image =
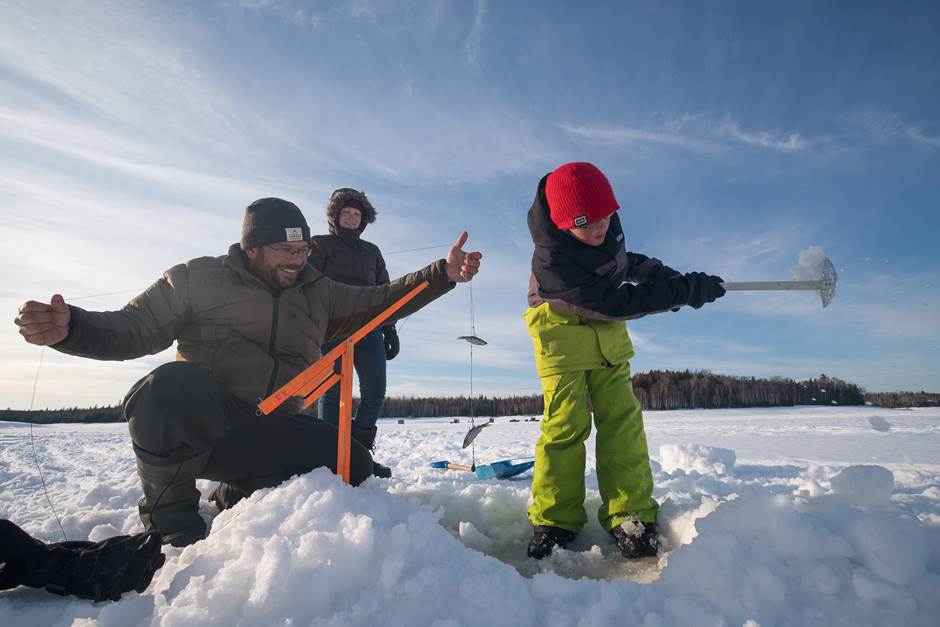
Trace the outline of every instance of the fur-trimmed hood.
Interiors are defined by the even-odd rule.
[[[331,196],[326,209],[328,221],[329,233],[334,234],[338,234],[338,219],[341,209],[351,200],[357,200],[362,206],[362,219],[357,231],[361,235],[367,225],[372,223],[376,220],[377,212],[363,191],[356,190],[352,188],[341,188],[334,191]]]

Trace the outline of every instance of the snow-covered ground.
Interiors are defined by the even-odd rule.
[[[758,625],[940,626],[940,410],[888,410],[877,408],[796,408],[647,412],[646,421],[667,552],[658,560],[625,561],[593,519],[572,546],[539,563],[524,557],[529,528],[525,514],[532,472],[510,480],[479,481],[470,473],[431,469],[427,463],[441,458],[469,464],[471,453],[460,448],[469,420],[431,419],[381,422],[377,458],[392,467],[396,476],[351,489],[326,471],[317,471],[263,491],[221,515],[205,502],[201,511],[213,524],[209,538],[185,549],[167,549],[168,560],[145,594],[128,594],[120,602],[95,604],[25,588],[0,593],[0,625],[292,625],[447,626]],[[139,490],[125,426],[119,425],[34,426],[35,447],[51,500],[70,539],[97,538],[140,531],[135,508]],[[62,537],[45,497],[26,425],[0,422],[0,513],[47,542]],[[476,439],[477,463],[531,455],[539,424],[499,418]],[[589,469],[587,509],[591,520],[599,503],[596,475]],[[213,485],[200,481],[204,497]]]

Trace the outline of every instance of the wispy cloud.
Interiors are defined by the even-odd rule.
[[[940,148],[940,135],[931,135],[916,123],[905,119],[896,113],[870,109],[855,110],[846,115],[845,119],[849,125],[861,131],[860,142],[882,146],[886,144],[912,143],[923,148],[931,149]]]
[[[483,26],[484,18],[487,12],[487,4],[486,0],[476,0],[476,9],[472,26],[464,47],[468,66],[475,71],[479,71],[479,61],[480,49],[483,37]]]
[[[907,129],[906,134],[914,141],[919,144],[934,148],[940,148],[940,135],[932,136],[927,135],[919,128],[912,127]]]
[[[685,115],[655,127],[607,126],[586,126],[567,123],[558,126],[571,137],[588,141],[616,145],[650,145],[690,152],[712,155],[723,153],[728,157],[734,156],[734,148],[742,146],[773,152],[790,154],[809,153],[823,146],[832,146],[829,138],[810,139],[797,132],[774,132],[762,130],[744,130],[739,123],[728,117],[721,122],[714,122],[704,115]]]
[[[719,134],[734,140],[749,145],[776,151],[789,152],[797,152],[806,150],[811,147],[811,142],[797,133],[776,134],[765,131],[749,132],[743,131],[736,122],[726,121],[719,129]]]
[[[717,148],[716,144],[706,139],[683,134],[619,126],[608,127],[588,126],[581,126],[570,124],[560,124],[560,128],[570,136],[595,142],[614,144],[651,144],[699,152],[712,152]]]

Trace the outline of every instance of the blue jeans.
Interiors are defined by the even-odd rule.
[[[360,402],[353,420],[355,425],[365,428],[374,427],[384,403],[386,388],[386,356],[384,338],[381,327],[372,331],[355,345],[354,358],[354,366],[359,382]],[[318,418],[338,426],[340,386],[338,382],[318,400]],[[324,355],[341,343],[341,341],[331,341],[323,345],[321,349]]]

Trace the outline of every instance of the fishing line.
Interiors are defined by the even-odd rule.
[[[475,427],[473,384],[473,350],[474,344],[468,341],[470,348],[470,408],[471,430]],[[471,336],[476,337],[474,311],[473,296],[472,281],[467,284],[469,288],[470,302],[471,332]],[[476,468],[475,459],[475,441],[471,448],[472,456],[472,468]]]
[[[396,254],[426,250],[451,246],[451,244],[444,244],[440,245],[436,245],[416,248],[394,251],[382,253],[385,256]]]
[[[97,297],[108,296],[132,292],[141,292],[142,290],[138,288],[133,289],[129,289],[105,293],[96,294],[77,297],[71,297],[64,300],[71,301],[80,300]]]
[[[426,250],[451,246],[448,244],[443,244],[441,245],[436,245],[416,248],[393,251],[383,253],[383,256]],[[412,315],[410,315],[399,321],[402,323],[397,328],[398,333],[400,334],[405,325]]]
[[[32,418],[29,419],[29,438],[35,464],[38,472],[45,497],[59,527],[65,541],[68,541],[67,535],[61,522],[61,520],[53,504],[49,495],[41,465],[39,461],[35,445],[35,441]],[[32,389],[31,398],[28,411],[33,411],[40,373],[42,368],[46,346],[42,346],[40,356],[39,364],[37,368]],[[75,297],[67,299],[72,301],[119,294],[138,290],[123,290],[112,292]]]
[[[402,329],[403,329],[405,325],[411,317],[411,315],[407,316],[407,317],[400,321],[400,326],[398,326],[396,330],[400,336]]]
[[[54,506],[49,495],[35,446],[33,431],[33,424],[30,420],[29,429],[30,441],[33,455],[36,466],[39,473],[44,494],[51,510],[55,517],[61,532],[65,541],[69,541]],[[29,409],[30,413],[33,409],[39,376],[43,362],[45,347],[44,345],[41,351],[39,364],[34,381]]]

